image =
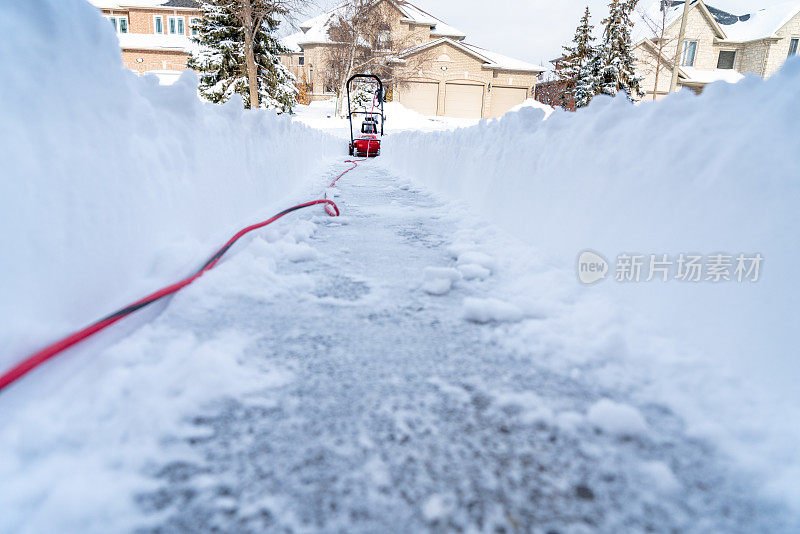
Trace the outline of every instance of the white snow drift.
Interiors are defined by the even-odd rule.
[[[745,467],[770,471],[770,490],[800,507],[800,494],[792,480],[800,474],[800,464],[791,452],[800,438],[797,430],[800,370],[794,332],[800,321],[800,239],[800,135],[799,60],[790,60],[780,72],[767,81],[751,76],[736,85],[712,84],[700,98],[686,91],[659,102],[633,106],[624,98],[599,97],[586,109],[575,113],[555,112],[544,122],[544,111],[524,108],[473,127],[446,132],[396,134],[386,140],[381,161],[392,169],[453,198],[466,200],[478,213],[505,228],[572,273],[577,256],[588,248],[604,255],[610,263],[609,279],[583,288],[575,276],[575,290],[589,291],[629,306],[629,318],[647,317],[654,328],[677,342],[677,348],[658,347],[654,337],[629,324],[618,352],[636,353],[631,343],[652,348],[645,353],[684,370],[659,379],[660,395],[687,417],[694,433],[726,443]],[[621,253],[663,255],[760,253],[764,258],[759,282],[685,283],[675,281],[625,284],[614,281],[616,257]],[[612,316],[609,310],[598,309],[599,316]]]
[[[94,7],[82,0],[44,0],[36,2],[3,2],[0,6],[0,62],[3,66],[3,80],[0,84],[0,176],[0,248],[4,251],[0,269],[0,368],[5,368],[51,340],[104,315],[179,275],[189,274],[217,244],[239,226],[271,213],[323,158],[342,149],[331,137],[269,112],[245,112],[239,99],[221,107],[200,102],[196,96],[197,77],[188,70],[172,88],[159,87],[156,77],[139,78],[122,67],[117,40],[111,28]]]

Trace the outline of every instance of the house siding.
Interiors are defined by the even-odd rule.
[[[769,55],[765,67],[765,75],[767,78],[779,70],[788,57],[790,43],[792,38],[796,38],[800,39],[800,12],[775,33],[780,38],[780,41],[773,43],[770,47]]]
[[[700,70],[712,70],[716,69],[720,51],[735,51],[734,71],[744,74],[753,74],[766,78],[778,71],[787,58],[791,38],[800,38],[800,3],[798,3],[798,13],[776,32],[776,39],[766,35],[765,38],[746,42],[734,42],[721,39],[699,5],[695,4],[688,13],[685,40],[698,42],[694,67]],[[638,45],[634,51],[637,73],[644,77],[643,86],[649,93],[648,97],[652,99],[655,69],[653,58],[643,45]],[[671,59],[675,54],[681,22],[679,18],[668,27],[665,33],[669,42],[664,51],[665,55]],[[664,89],[660,78],[658,91],[659,95],[669,88]]]
[[[123,64],[128,68],[135,71],[140,75],[155,70],[166,70],[181,71],[187,68],[188,55],[184,53],[167,51],[153,50],[126,50],[122,51]]]
[[[699,7],[695,5],[689,12],[685,36],[685,41],[698,41],[694,67],[703,70],[716,69],[719,49],[715,43],[715,31],[713,26],[708,20]],[[679,19],[669,27],[666,33],[671,40],[669,48],[665,53],[671,58],[675,57],[676,46],[680,47],[680,53],[682,53],[682,46],[678,41],[680,26]]]

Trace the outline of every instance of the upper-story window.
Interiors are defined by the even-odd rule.
[[[191,17],[190,22],[191,36],[195,36],[199,35],[199,26],[201,22],[201,18],[192,18]]]
[[[684,66],[693,67],[695,62],[697,47],[698,42],[694,41],[684,41],[683,46],[683,50],[682,54],[681,65]]]
[[[391,48],[391,31],[388,29],[381,29],[377,36],[376,43],[376,48],[380,50],[387,50]]]
[[[115,32],[122,34],[128,33],[128,20],[127,16],[109,16],[105,18],[107,18],[111,23],[114,28]]]
[[[163,34],[164,32],[164,24],[163,17],[159,15],[154,17],[154,33],[157,34]]]
[[[789,51],[788,56],[790,57],[798,54],[800,46],[800,38],[792,38],[790,41]]]
[[[304,64],[304,56],[299,56],[298,60],[298,64],[301,66],[305,65]]]
[[[736,56],[736,51],[728,51],[722,50],[719,54],[717,66],[717,69],[725,69],[727,70],[734,69],[735,60]]]
[[[185,21],[184,17],[180,17],[170,16],[168,18],[167,25],[169,34],[185,35]]]

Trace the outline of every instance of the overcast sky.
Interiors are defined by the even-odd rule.
[[[593,23],[597,28],[606,14],[608,0],[502,0],[491,2],[484,0],[411,0],[414,4],[467,34],[468,42],[509,56],[550,67],[548,61],[561,55],[561,46],[570,41],[586,6],[590,7]],[[320,4],[330,7],[341,2],[336,0],[320,0]]]

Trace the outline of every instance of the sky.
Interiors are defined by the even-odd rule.
[[[468,42],[503,54],[551,68],[549,61],[561,55],[561,47],[571,41],[584,9],[588,5],[592,13],[592,22],[597,28],[606,14],[608,0],[501,0],[489,3],[484,0],[411,0],[414,4],[465,33]],[[340,2],[336,0],[320,0],[320,4],[329,8]],[[487,4],[492,5],[492,9],[487,9]]]

